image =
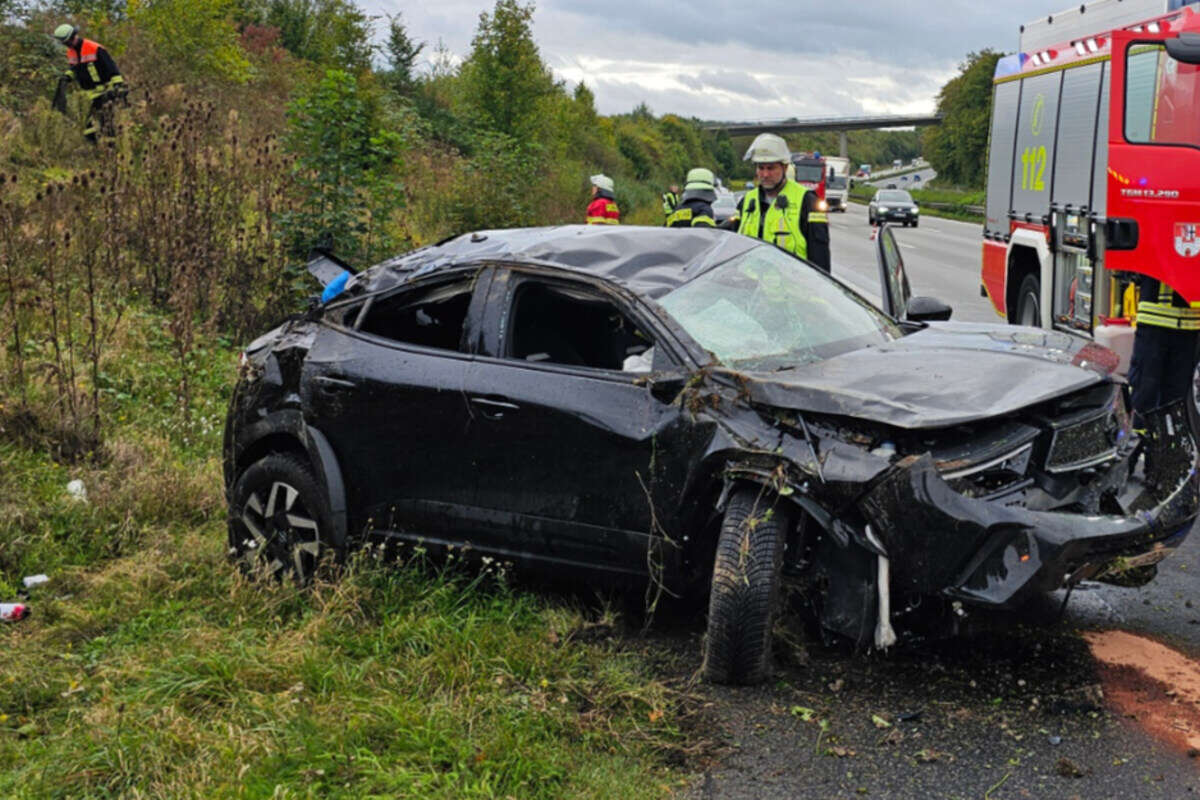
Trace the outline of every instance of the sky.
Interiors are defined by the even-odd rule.
[[[967,54],[989,47],[1006,53],[1017,49],[1020,25],[1066,7],[1066,0],[1009,0],[1001,4],[973,0],[846,0],[818,3],[807,0],[689,0],[539,0],[534,16],[534,36],[544,61],[570,87],[583,80],[595,93],[597,109],[604,114],[627,112],[643,101],[653,112],[720,120],[752,120],[933,112],[940,87],[955,74]],[[411,36],[428,44],[420,60],[429,61],[440,42],[453,60],[466,56],[481,12],[492,10],[493,0],[357,0],[372,15],[400,14]],[[377,29],[386,31],[386,20],[381,19]]]

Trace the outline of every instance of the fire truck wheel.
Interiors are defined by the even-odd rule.
[[[1188,416],[1192,431],[1194,436],[1200,441],[1200,362],[1198,362],[1194,370],[1192,380],[1189,387],[1189,393],[1187,407]]]
[[[1038,327],[1041,323],[1040,302],[1040,287],[1038,278],[1033,275],[1027,275],[1021,282],[1017,297],[1015,322],[1019,325]]]

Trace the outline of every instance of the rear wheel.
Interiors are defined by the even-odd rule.
[[[1016,303],[1016,313],[1015,324],[1036,327],[1041,325],[1040,302],[1040,283],[1037,277],[1033,275],[1026,275],[1019,287]]]
[[[277,578],[288,576],[302,583],[310,580],[328,543],[328,536],[332,528],[328,499],[306,463],[292,454],[272,454],[254,463],[243,472],[234,485],[229,520],[230,554],[248,574],[261,571]]]
[[[781,572],[789,515],[774,503],[774,497],[759,487],[740,489],[729,498],[717,546],[711,588],[703,670],[706,679],[717,683],[749,685],[763,682],[770,673],[772,628],[779,601]]]

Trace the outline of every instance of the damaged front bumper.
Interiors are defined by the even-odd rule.
[[[1011,504],[969,497],[953,489],[938,471],[932,456],[910,457],[892,466],[859,502],[860,509],[880,539],[891,565],[891,591],[941,595],[975,605],[1014,606],[1033,593],[1050,591],[1091,577],[1125,583],[1143,583],[1153,577],[1153,565],[1187,537],[1200,507],[1200,486],[1197,479],[1197,450],[1181,405],[1175,405],[1149,417],[1143,444],[1146,460],[1144,475],[1131,476],[1111,488],[1122,496],[1123,515],[1093,515],[1066,510],[1038,511]],[[1122,479],[1129,473],[1136,452],[1115,468]]]

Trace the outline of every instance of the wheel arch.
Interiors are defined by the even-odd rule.
[[[1040,232],[1026,229],[1017,229],[1012,235],[1007,258],[1007,277],[1005,286],[1006,314],[1010,323],[1016,318],[1018,297],[1020,286],[1026,276],[1032,275],[1039,280],[1040,326],[1049,328],[1051,318],[1051,297],[1052,289],[1051,254],[1044,235]]]
[[[344,553],[348,542],[348,519],[345,483],[338,459],[326,436],[318,429],[305,423],[299,412],[289,411],[273,415],[256,423],[240,433],[241,442],[226,477],[227,498],[238,478],[250,465],[271,453],[288,453],[300,457],[311,467],[318,482],[326,490],[333,528],[330,543],[340,555]]]

